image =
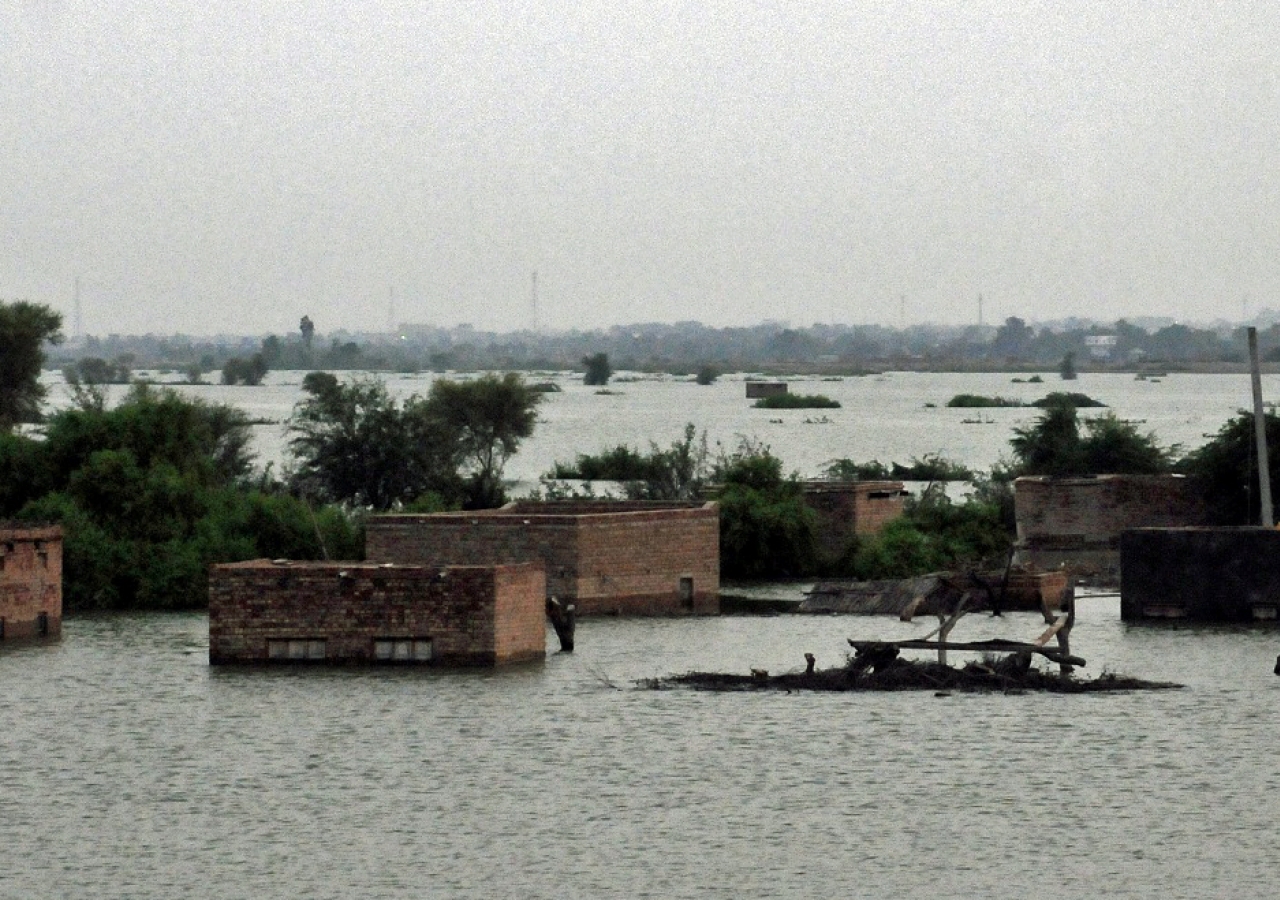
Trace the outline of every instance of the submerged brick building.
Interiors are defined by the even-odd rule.
[[[1021,477],[1014,482],[1018,561],[1044,570],[1065,566],[1074,573],[1113,581],[1119,578],[1121,533],[1126,529],[1148,527],[1177,527],[1203,524],[1204,502],[1187,478],[1177,475],[1099,475],[1055,478],[1041,476]]]
[[[541,562],[482,566],[393,565],[363,562],[299,562],[258,560],[212,566],[210,577],[209,631],[211,663],[303,662],[356,663],[437,663],[455,665],[491,665],[538,659],[545,657],[545,577]]]
[[[0,639],[24,637],[57,637],[61,635],[62,613],[62,532],[58,526],[35,527],[16,523],[0,523]]]
[[[366,528],[366,558],[413,565],[496,564],[538,560],[545,566],[547,594],[576,605],[578,615],[607,614],[716,614],[719,610],[719,511],[716,503],[663,503],[620,501],[517,501],[498,509],[461,513],[379,515],[369,518]]]
[[[901,481],[804,481],[802,485],[804,503],[816,513],[818,521],[817,537],[819,553],[829,559],[839,558],[855,537],[876,534],[889,522],[901,516],[905,509],[905,501],[908,495]]]

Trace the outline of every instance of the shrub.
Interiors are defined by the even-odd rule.
[[[760,398],[752,405],[756,408],[771,409],[840,408],[841,404],[823,395],[804,395],[787,393],[775,396]]]
[[[948,408],[988,408],[1021,407],[1027,405],[1019,400],[995,396],[986,396],[966,393],[953,396],[946,404]]]
[[[1052,392],[1042,399],[1032,402],[1031,406],[1039,408],[1050,408],[1056,406],[1068,406],[1076,408],[1105,408],[1107,405],[1082,393],[1074,392]]]

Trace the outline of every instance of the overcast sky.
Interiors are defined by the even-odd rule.
[[[545,329],[696,319],[712,325],[833,322],[976,321],[981,293],[985,320],[1162,315],[1202,321],[1280,305],[1280,3],[963,0],[949,2],[618,2],[220,2],[216,0],[0,0],[0,299],[45,301],[63,312],[74,333],[74,279],[79,275],[85,333],[291,333],[308,313],[318,329],[386,330],[392,320],[515,330],[533,325],[531,273],[538,271],[538,324]]]

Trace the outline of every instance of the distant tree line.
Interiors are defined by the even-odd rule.
[[[414,327],[392,334],[319,333],[313,320],[305,316],[297,333],[213,340],[180,336],[94,337],[54,352],[56,365],[65,366],[84,356],[111,360],[130,353],[139,368],[188,372],[195,366],[206,372],[220,369],[232,358],[248,359],[259,352],[270,369],[395,371],[580,370],[595,384],[603,369],[665,372],[711,382],[717,373],[739,371],[774,373],[816,372],[851,375],[887,369],[1031,370],[1062,375],[1109,369],[1143,370],[1238,365],[1246,360],[1242,326],[1195,327],[1179,323],[1150,321],[1139,325],[1122,319],[1108,324],[1073,320],[1036,326],[1014,316],[995,326],[952,326],[918,325],[900,329],[870,325],[816,325],[792,328],[771,323],[741,328],[713,328],[696,322],[639,324],[592,331],[499,333],[468,328]],[[1265,360],[1280,363],[1280,323],[1260,328],[1259,343]]]

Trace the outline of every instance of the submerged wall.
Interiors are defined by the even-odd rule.
[[[1203,524],[1204,506],[1187,478],[1174,475],[1099,475],[1079,477],[1055,478],[1039,476],[1017,478],[1014,484],[1018,561],[1036,568],[1049,569],[1065,566],[1078,576],[1096,576],[1109,581],[1118,580],[1120,567],[1120,535],[1125,529],[1144,527],[1177,527]]]
[[[297,562],[258,560],[212,566],[210,578],[209,634],[211,663],[308,662],[403,663],[438,663],[460,665],[491,665],[545,657],[545,577],[540,563],[487,566],[407,566],[351,562]]]
[[[373,516],[366,525],[366,557],[372,560],[421,565],[490,564],[538,560],[545,566],[547,594],[576,605],[578,614],[716,614],[719,610],[719,515],[716,503],[677,504],[612,501],[519,502],[498,509],[467,513]]]
[[[1248,621],[1258,619],[1275,619],[1280,605],[1280,531],[1265,528],[1193,527],[1158,529],[1136,529],[1123,532],[1120,544],[1121,564],[1121,616],[1126,621],[1162,618],[1182,618],[1206,621]]]

